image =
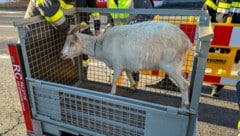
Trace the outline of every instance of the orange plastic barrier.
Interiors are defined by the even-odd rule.
[[[237,70],[240,66],[239,64],[236,64],[235,60],[238,55],[240,52],[240,25],[227,23],[214,23],[213,26],[214,36],[211,44],[211,48],[208,57],[206,65],[206,68],[204,81],[207,82],[211,83],[222,84],[235,85],[238,79]]]

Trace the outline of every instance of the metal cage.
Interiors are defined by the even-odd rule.
[[[165,74],[162,70],[144,71],[140,71],[140,84],[137,92],[133,94],[128,92],[128,81],[124,72],[118,82],[117,95],[113,95],[107,94],[110,90],[113,71],[103,63],[90,56],[87,78],[83,74],[82,56],[75,59],[76,65],[73,65],[70,60],[61,60],[59,54],[64,44],[66,35],[57,31],[53,26],[40,17],[36,17],[29,19],[16,22],[14,26],[18,27],[19,37],[21,44],[21,51],[23,55],[24,68],[26,73],[28,99],[30,100],[32,119],[39,122],[42,130],[35,133],[58,135],[65,133],[80,135],[97,135],[120,136],[153,136],[166,135],[170,136],[181,135],[193,135],[196,124],[199,100],[202,83],[207,55],[212,34],[208,16],[204,11],[192,10],[143,9],[133,9],[125,10],[109,9],[79,8],[66,12],[68,20],[74,24],[80,23],[86,20],[91,27],[86,33],[90,34],[94,33],[94,25],[90,13],[95,12],[99,12],[101,21],[101,31],[104,31],[105,26],[111,21],[115,26],[146,21],[166,21],[174,24],[180,27],[188,36],[192,42],[193,47],[189,54],[183,67],[183,72],[190,83],[190,107],[186,109],[179,108],[181,99],[178,87],[174,85],[174,81],[171,83],[158,84],[151,86],[164,78]],[[111,16],[126,14],[129,17],[119,20],[110,17]]]

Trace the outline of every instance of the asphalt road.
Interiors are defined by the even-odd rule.
[[[23,18],[25,12],[24,9],[9,9],[1,10],[0,8],[0,38],[12,38],[17,36],[17,31],[15,27],[13,25],[13,21],[15,21]]]
[[[24,121],[22,117],[22,114],[20,102],[18,95],[14,78],[10,59],[7,47],[7,44],[17,42],[17,36],[18,36],[16,28],[12,26],[14,20],[17,20],[22,18],[24,14],[24,10],[16,10],[12,9],[8,10],[0,10],[0,110],[0,136],[26,136],[26,131]],[[239,119],[239,113],[238,108],[236,102],[237,101],[235,88],[231,87],[227,87],[221,92],[221,96],[218,98],[211,98],[210,93],[211,87],[204,87],[201,95],[199,108],[198,129],[198,136],[236,136],[237,134],[236,124]]]
[[[13,25],[13,20],[17,20],[23,17],[23,16],[25,12],[24,11],[11,9],[12,10],[1,10],[0,8],[0,74],[0,110],[0,136],[24,136],[26,135],[26,131],[24,121],[22,116],[22,112],[17,90],[10,59],[7,46],[8,43],[12,43],[17,41],[17,36],[18,36],[16,28]]]

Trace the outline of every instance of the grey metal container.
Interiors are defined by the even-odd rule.
[[[204,11],[194,10],[141,9],[140,9],[120,10],[81,8],[66,12],[69,21],[74,24],[78,23],[85,16],[81,16],[83,12],[90,13],[96,11],[101,13],[102,30],[110,13],[123,13],[130,14],[134,20],[136,15],[151,16],[160,15],[162,21],[168,21],[180,26],[182,22],[186,22],[190,20],[195,23],[197,29],[185,28],[189,34],[194,33],[193,42],[194,46],[192,58],[188,64],[189,71],[188,75],[190,83],[190,98],[191,100],[189,109],[178,108],[181,100],[180,93],[177,88],[173,89],[169,88],[166,89],[146,87],[146,85],[151,84],[162,79],[163,77],[140,74],[140,86],[138,92],[132,94],[128,92],[128,82],[124,74],[122,82],[117,91],[117,95],[108,94],[111,84],[108,79],[111,79],[112,71],[104,64],[95,59],[90,57],[88,76],[88,80],[83,77],[83,69],[80,57],[75,60],[78,65],[73,65],[70,60],[61,60],[59,54],[64,43],[65,39],[65,35],[56,30],[41,17],[36,17],[29,19],[15,22],[15,26],[18,27],[19,36],[26,74],[27,88],[28,98],[30,102],[32,118],[34,126],[34,135],[40,135],[44,134],[61,135],[67,134],[82,135],[135,136],[157,136],[161,135],[176,136],[194,135],[195,134],[199,100],[207,55],[209,48],[209,44],[212,37],[212,31],[208,16]],[[93,28],[92,19],[88,17],[91,28]],[[182,25],[188,27],[189,23]],[[125,20],[127,23],[132,20]]]

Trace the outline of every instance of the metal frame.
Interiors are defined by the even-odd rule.
[[[30,87],[32,91],[33,89],[33,94],[38,91],[49,91],[54,92],[48,95],[54,99],[58,99],[51,94],[63,93],[67,93],[75,96],[79,96],[83,97],[97,101],[103,101],[111,104],[114,106],[115,104],[124,106],[131,109],[135,109],[143,112],[139,112],[143,114],[146,119],[145,124],[142,129],[132,126],[128,124],[114,122],[109,119],[97,118],[96,117],[96,121],[105,122],[109,122],[110,124],[118,126],[119,128],[130,129],[135,131],[144,132],[145,135],[158,135],[158,131],[164,127],[164,130],[161,131],[162,133],[170,135],[175,135],[175,132],[181,132],[181,129],[186,129],[189,120],[186,115],[189,115],[189,111],[185,109],[180,109],[173,107],[168,107],[161,105],[151,103],[133,99],[130,99],[123,97],[115,95],[107,94],[96,92],[92,92],[91,90],[80,88],[69,86],[61,85],[54,83],[47,82],[34,79],[27,79]],[[57,115],[60,107],[48,107],[56,113],[50,113],[51,117],[46,118],[43,112],[37,114],[37,106],[33,105],[32,109],[32,113],[35,119],[39,120],[44,121],[51,124],[57,124],[63,127],[83,132],[84,133],[89,133],[88,131],[80,127],[67,126],[63,122],[59,115]],[[35,96],[31,95],[31,101],[35,103],[37,101]],[[178,129],[174,129],[172,132],[172,127],[176,126],[182,126]],[[156,124],[162,124],[160,123],[165,122],[163,127]],[[94,117],[88,117],[85,115],[86,118],[91,119],[95,119]],[[159,116],[165,116],[165,118],[159,118]],[[183,136],[187,134],[185,134],[178,134]],[[38,108],[39,112],[42,110]],[[41,89],[39,90],[33,88],[35,88]],[[54,102],[48,102],[52,104]],[[176,121],[180,119],[182,121]],[[47,102],[47,101],[44,102],[49,103]]]
[[[29,67],[28,58],[25,45],[25,30],[24,26],[27,24],[43,20],[43,17],[36,17],[26,20],[20,21],[14,25],[18,27],[18,31],[21,44],[22,51],[27,78],[29,98],[31,103],[31,109],[33,118],[40,121],[45,129],[49,126],[53,127],[56,131],[65,130],[70,130],[67,132],[74,132],[86,135],[103,135],[96,132],[96,130],[92,131],[87,128],[83,128],[75,126],[62,121],[60,112],[56,115],[52,114],[61,109],[60,103],[54,101],[61,99],[56,97],[62,93],[68,93],[75,96],[84,97],[98,101],[105,101],[115,105],[123,105],[131,108],[135,108],[142,110],[146,113],[146,120],[143,130],[136,127],[132,127],[128,125],[115,122],[108,119],[107,120],[96,117],[90,117],[91,118],[112,124],[126,129],[130,127],[134,132],[138,131],[137,135],[159,135],[159,133],[170,135],[188,135],[190,136],[195,134],[198,107],[200,95],[205,68],[206,61],[211,39],[213,35],[208,15],[206,12],[197,10],[188,10],[170,9],[172,10],[164,9],[130,9],[126,10],[112,9],[79,8],[78,8],[65,13],[71,15],[81,12],[92,12],[97,11],[103,13],[120,13],[141,14],[159,14],[163,16],[199,16],[199,36],[194,55],[194,61],[191,76],[190,90],[191,94],[190,96],[191,101],[189,109],[184,109],[178,108],[146,102],[139,100],[122,97],[103,93],[95,92],[82,88],[59,84],[33,78],[32,77]],[[41,93],[47,90],[51,92],[48,97],[51,97],[52,102],[45,102],[48,103],[55,103],[54,105],[59,107],[50,107],[54,109],[53,113],[46,113],[53,116],[44,116],[44,113],[39,114],[40,107],[37,107],[36,102],[38,99],[35,94],[39,92],[39,88]],[[80,69],[82,65],[79,63]],[[76,18],[75,23],[78,22]],[[172,131],[173,127],[175,131]],[[116,133],[112,134],[116,136]],[[89,119],[89,114],[87,118]]]

